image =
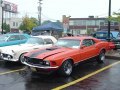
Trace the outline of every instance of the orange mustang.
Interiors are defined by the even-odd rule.
[[[78,37],[68,37],[60,38],[54,46],[49,48],[39,49],[36,50],[25,54],[23,58],[21,60],[22,63],[28,66],[30,70],[33,69],[37,71],[45,71],[49,72],[54,70],[58,70],[61,75],[68,76],[72,73],[73,67],[76,64],[82,61],[84,61],[94,57],[96,57],[96,60],[100,63],[104,62],[105,58],[105,53],[109,48],[109,43],[104,41],[99,40],[95,38],[87,36],[80,36]]]

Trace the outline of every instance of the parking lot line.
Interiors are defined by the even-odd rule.
[[[120,61],[119,61],[117,62],[116,62],[105,67],[94,72],[80,78],[76,80],[66,84],[60,86],[52,89],[53,90],[60,90],[68,87],[75,84],[88,78],[101,72],[112,67],[113,66],[118,65],[116,64],[120,64]]]
[[[13,70],[9,71],[0,73],[0,75],[3,75],[16,72],[20,71],[25,70],[25,68],[21,68],[23,69]]]

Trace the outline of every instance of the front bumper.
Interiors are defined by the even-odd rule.
[[[58,66],[53,67],[49,66],[42,66],[30,64],[26,62],[21,62],[24,64],[30,67],[37,68],[45,70],[50,69],[48,70],[53,69],[51,70],[56,69],[54,70],[58,69]]]

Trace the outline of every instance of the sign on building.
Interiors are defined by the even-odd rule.
[[[63,17],[63,29],[64,29],[63,33],[68,33],[69,27],[69,17],[66,17],[64,14]]]
[[[8,2],[9,1],[4,1],[4,11],[13,13],[17,13],[17,9],[18,9],[16,4]]]

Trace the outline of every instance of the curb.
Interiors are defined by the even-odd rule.
[[[106,54],[106,59],[111,59],[120,60],[120,57],[114,56],[107,56]]]
[[[106,53],[106,58],[109,59],[115,59],[120,60],[120,49],[118,50],[111,50]]]

